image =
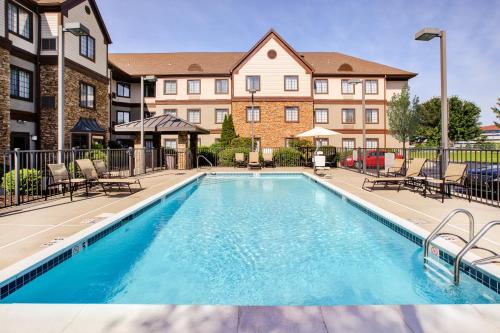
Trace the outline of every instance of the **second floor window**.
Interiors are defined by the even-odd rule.
[[[345,124],[354,124],[355,122],[355,110],[353,109],[342,109],[342,123]]]
[[[375,124],[379,122],[378,120],[378,116],[379,110],[377,109],[366,109],[366,120],[365,120],[367,124]]]
[[[30,72],[16,67],[12,67],[10,77],[10,96],[17,99],[31,100],[32,96],[32,80],[33,74]]]
[[[80,36],[80,55],[93,61],[95,60],[95,40],[93,37],[86,35],[88,36]]]
[[[315,123],[322,124],[328,123],[328,109],[316,109],[315,112]]]
[[[199,80],[188,80],[187,83],[187,93],[190,94],[200,94],[201,90],[201,81]]]
[[[284,90],[287,91],[298,91],[298,76],[285,76],[284,79]]]
[[[314,81],[314,85],[315,93],[318,94],[327,94],[328,92],[328,80],[326,79],[317,79]]]
[[[92,85],[82,82],[80,84],[80,107],[86,108],[95,109],[95,87]]]
[[[167,95],[173,95],[177,94],[177,80],[165,80],[164,83],[164,94]]]
[[[228,92],[228,80],[226,79],[216,79],[215,82],[215,93],[218,94],[227,94]]]
[[[228,117],[229,112],[228,109],[216,109],[215,112],[215,123],[219,124],[223,123],[224,120],[227,115]]]
[[[177,117],[177,110],[175,109],[164,109],[163,112],[164,115],[168,115],[172,116]]]
[[[299,122],[299,108],[297,107],[285,107],[285,121],[288,122]]]
[[[349,81],[348,79],[344,79],[342,80],[341,81],[341,93],[344,94],[354,94],[354,85],[349,83]]]
[[[130,98],[130,84],[126,83],[118,82],[117,85],[117,96],[120,97]]]
[[[117,123],[119,124],[126,123],[130,122],[130,112],[126,111],[117,111]]]
[[[15,4],[9,2],[7,11],[8,11],[7,17],[8,21],[7,23],[9,31],[14,34],[19,36],[25,39],[31,40],[32,36],[32,14],[23,8]]]
[[[247,122],[252,122],[252,118],[254,122],[260,122],[260,108],[258,107],[254,107],[253,110],[253,116],[252,113],[252,107],[247,107]]]
[[[188,109],[188,122],[197,124],[200,123],[201,119],[200,118],[200,110],[198,109]]]
[[[378,80],[365,80],[365,93],[368,94],[378,94]]]
[[[247,76],[246,79],[246,90],[249,91],[260,91],[260,76]]]

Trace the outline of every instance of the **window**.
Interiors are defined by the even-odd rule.
[[[298,91],[298,76],[285,76],[284,79],[284,90],[287,91]]]
[[[367,138],[366,141],[366,148],[369,149],[377,149],[378,147],[378,139],[374,138],[376,139],[371,138]]]
[[[260,108],[258,107],[254,107],[253,110],[253,121],[256,122],[260,122]],[[252,122],[252,109],[251,107],[247,107],[247,122]]]
[[[165,139],[164,142],[164,147],[170,149],[174,149],[174,151],[177,147],[177,143],[176,139]]]
[[[195,124],[200,123],[200,110],[198,109],[188,109],[188,122],[195,123]]]
[[[355,110],[353,109],[342,109],[342,123],[345,124],[354,124],[355,122]]]
[[[56,49],[56,38],[42,38],[41,45],[42,52],[43,51],[55,51]]]
[[[378,121],[378,116],[379,110],[377,109],[366,109],[366,120],[365,120],[367,124],[376,124],[380,121]]]
[[[172,116],[177,117],[177,110],[175,109],[164,109],[163,112],[164,115],[168,115]]]
[[[365,83],[365,93],[368,94],[378,94],[378,80],[366,80]]]
[[[325,124],[328,123],[328,109],[315,109],[315,123],[321,124]]]
[[[355,139],[351,138],[346,138],[342,139],[342,147],[345,149],[354,149],[355,147]]]
[[[130,122],[130,112],[126,111],[117,111],[117,123],[119,124],[126,123]]]
[[[177,80],[165,80],[164,83],[164,94],[167,95],[173,95],[177,94]]]
[[[32,14],[23,8],[15,4],[8,2],[8,11],[7,15],[8,23],[8,30],[12,33],[24,39],[32,41]]]
[[[315,141],[316,147],[328,146],[329,144],[329,139],[327,138],[316,138]]]
[[[216,79],[215,82],[215,93],[218,94],[227,94],[228,92],[228,80],[226,79]]]
[[[246,90],[249,91],[253,90],[258,91],[260,91],[260,76],[247,76],[246,79]]]
[[[285,107],[285,122],[299,122],[299,108],[297,107]]]
[[[131,84],[118,82],[117,85],[117,96],[120,97],[130,98],[130,85]]]
[[[326,79],[317,79],[314,81],[314,85],[315,93],[318,94],[328,94],[328,80]]]
[[[223,123],[224,120],[227,115],[229,114],[228,109],[216,109],[215,112],[215,122],[216,124],[220,124]]]
[[[86,108],[95,109],[95,87],[92,85],[82,82],[80,84],[80,107]]]
[[[353,94],[355,93],[354,89],[354,85],[353,84],[349,84],[349,80],[348,79],[345,79],[341,80],[341,93],[344,94]]]
[[[156,95],[156,82],[145,82],[144,85],[144,97],[155,97]]]
[[[95,60],[95,40],[93,37],[89,36],[80,36],[80,55],[93,61]]]
[[[11,67],[10,82],[10,96],[13,98],[25,100],[32,100],[32,81],[33,73],[22,69],[17,67]]]
[[[200,94],[201,88],[201,84],[200,80],[188,80],[187,83],[187,93],[190,94]]]

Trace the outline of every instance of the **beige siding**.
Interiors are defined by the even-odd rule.
[[[355,94],[342,94],[341,85],[342,79],[351,79],[349,78],[326,78],[328,81],[328,94],[318,94],[314,93],[314,99],[345,99],[347,100],[356,99],[362,100],[362,94],[361,85],[357,84],[355,87]],[[384,78],[363,78],[369,80],[378,80],[378,94],[367,94],[365,99],[369,99],[384,100]],[[320,78],[313,78],[316,79],[326,79],[322,77]]]
[[[208,146],[214,143],[215,143],[216,139],[220,139],[220,134],[208,134],[204,135],[199,135],[198,138],[200,139],[202,147],[203,146]],[[166,140],[176,140],[177,142],[178,136],[176,135],[162,135],[161,138],[161,145],[164,146],[165,139]]]
[[[57,38],[58,34],[58,23],[59,13],[41,13],[41,38]],[[41,55],[57,55],[57,45],[56,50],[52,51],[41,51]]]
[[[6,26],[5,20],[6,16],[5,9],[5,1],[7,0],[0,0],[0,35],[1,37],[5,37],[5,24]]]
[[[156,105],[156,115],[160,115],[164,113],[164,110],[169,109],[173,109],[177,110],[177,116],[182,119],[187,120],[187,109],[199,109],[201,118],[199,124],[196,124],[199,126],[209,130],[216,129],[220,129],[222,126],[222,124],[215,124],[215,109],[226,109],[231,113],[231,104],[204,105],[188,104],[182,104],[180,105]]]
[[[12,42],[13,46],[20,48],[33,54],[37,54],[38,36],[38,19],[37,15],[23,6],[19,5],[24,8],[29,12],[32,13],[33,23],[32,21],[33,27],[33,32],[32,30],[33,35],[32,42],[29,41],[12,34],[9,34],[9,38]],[[2,16],[5,17],[5,15]]]
[[[246,75],[260,75],[261,90],[257,94],[257,96],[286,96],[305,97],[311,95],[311,75],[307,74],[304,68],[284,49],[278,43],[275,39],[270,39],[260,50],[243,65],[238,74],[233,76],[234,82],[234,96],[248,96],[246,89]],[[299,76],[299,91],[284,91],[284,75],[295,75]],[[276,59],[271,59],[266,55],[271,48],[277,52]]]
[[[80,22],[90,30],[90,34],[95,40],[95,62],[92,61],[80,55],[79,50],[79,37],[75,36],[70,33],[65,33],[65,54],[66,58],[70,59],[92,70],[105,76],[107,76],[107,47],[104,41],[104,36],[100,29],[96,18],[92,12],[89,16],[85,11],[85,5],[90,7],[88,1],[85,1],[69,10],[68,18],[64,17],[64,24],[71,22]]]
[[[30,149],[34,150],[35,148],[36,150],[36,141],[31,140],[31,136],[36,135],[36,124],[33,122],[26,122],[28,121],[19,122],[15,120],[11,120],[10,123],[10,128],[11,132],[15,132],[28,133],[30,134]]]
[[[113,100],[117,102],[130,103],[140,103],[140,83],[131,83],[130,86],[130,98],[121,97],[115,96],[117,97]],[[117,88],[117,82],[119,82],[120,81],[112,80],[111,92],[116,94]]]
[[[387,100],[390,101],[393,95],[396,94],[400,93],[405,84],[409,84],[408,83],[407,81],[387,81]]]
[[[156,91],[157,100],[195,100],[200,99],[204,100],[209,99],[211,100],[216,99],[231,99],[231,81],[229,77],[213,78],[202,78],[198,77],[178,78],[172,77],[174,78],[165,78],[157,80]],[[228,94],[215,94],[215,79],[228,79]],[[177,94],[172,94],[164,95],[164,85],[165,80],[177,80]],[[187,80],[200,80],[200,94],[187,94]]]
[[[362,105],[352,105],[348,104],[338,105],[329,104],[327,105],[315,104],[315,109],[328,109],[328,124],[316,124],[319,126],[332,129],[362,129]],[[384,129],[384,105],[373,105],[367,104],[366,109],[378,109],[378,124],[366,124],[367,129]],[[355,124],[342,124],[342,109],[355,109]]]
[[[33,98],[33,102],[30,102],[13,98],[10,99],[10,105],[11,109],[16,110],[30,112],[35,112],[35,104],[34,102],[37,95],[35,82],[33,82],[33,89],[32,94]],[[13,65],[33,72],[33,81],[36,76],[35,69],[35,65],[32,63],[16,57],[11,56],[11,64]]]

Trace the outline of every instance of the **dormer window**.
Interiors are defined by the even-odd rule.
[[[95,39],[88,35],[84,35],[86,36],[80,36],[80,55],[92,61],[95,61]]]
[[[22,38],[27,40],[32,41],[32,14],[23,8],[13,3],[8,2],[8,11],[7,15],[8,23],[8,28],[9,32]]]

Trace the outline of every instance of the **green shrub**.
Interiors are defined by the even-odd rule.
[[[299,166],[300,162],[303,157],[302,153],[297,150],[298,149],[287,147],[283,148],[279,148],[273,152],[273,157],[275,162],[277,166]]]
[[[224,119],[222,126],[221,135],[221,144],[222,146],[226,146],[230,145],[231,141],[235,138],[237,137],[234,126],[232,115],[230,114],[229,116],[225,116]]]
[[[245,154],[245,158],[248,159],[248,157],[250,150],[249,148],[241,147],[230,147],[223,150],[218,153],[219,162],[219,166],[234,166],[234,158],[236,153],[243,153]]]
[[[251,138],[242,137],[238,137],[231,140],[230,147],[236,148],[240,148],[239,147],[251,149]]]
[[[40,189],[42,176],[40,170],[34,169],[19,169],[20,186],[19,190],[21,194],[37,194],[39,189]],[[15,185],[16,179],[15,170],[12,170],[4,175],[2,179],[2,186],[3,190],[7,193],[15,193]]]
[[[299,148],[314,147],[314,145],[310,140],[304,139],[299,139],[295,138],[295,139],[290,140],[288,144],[290,148]]]

